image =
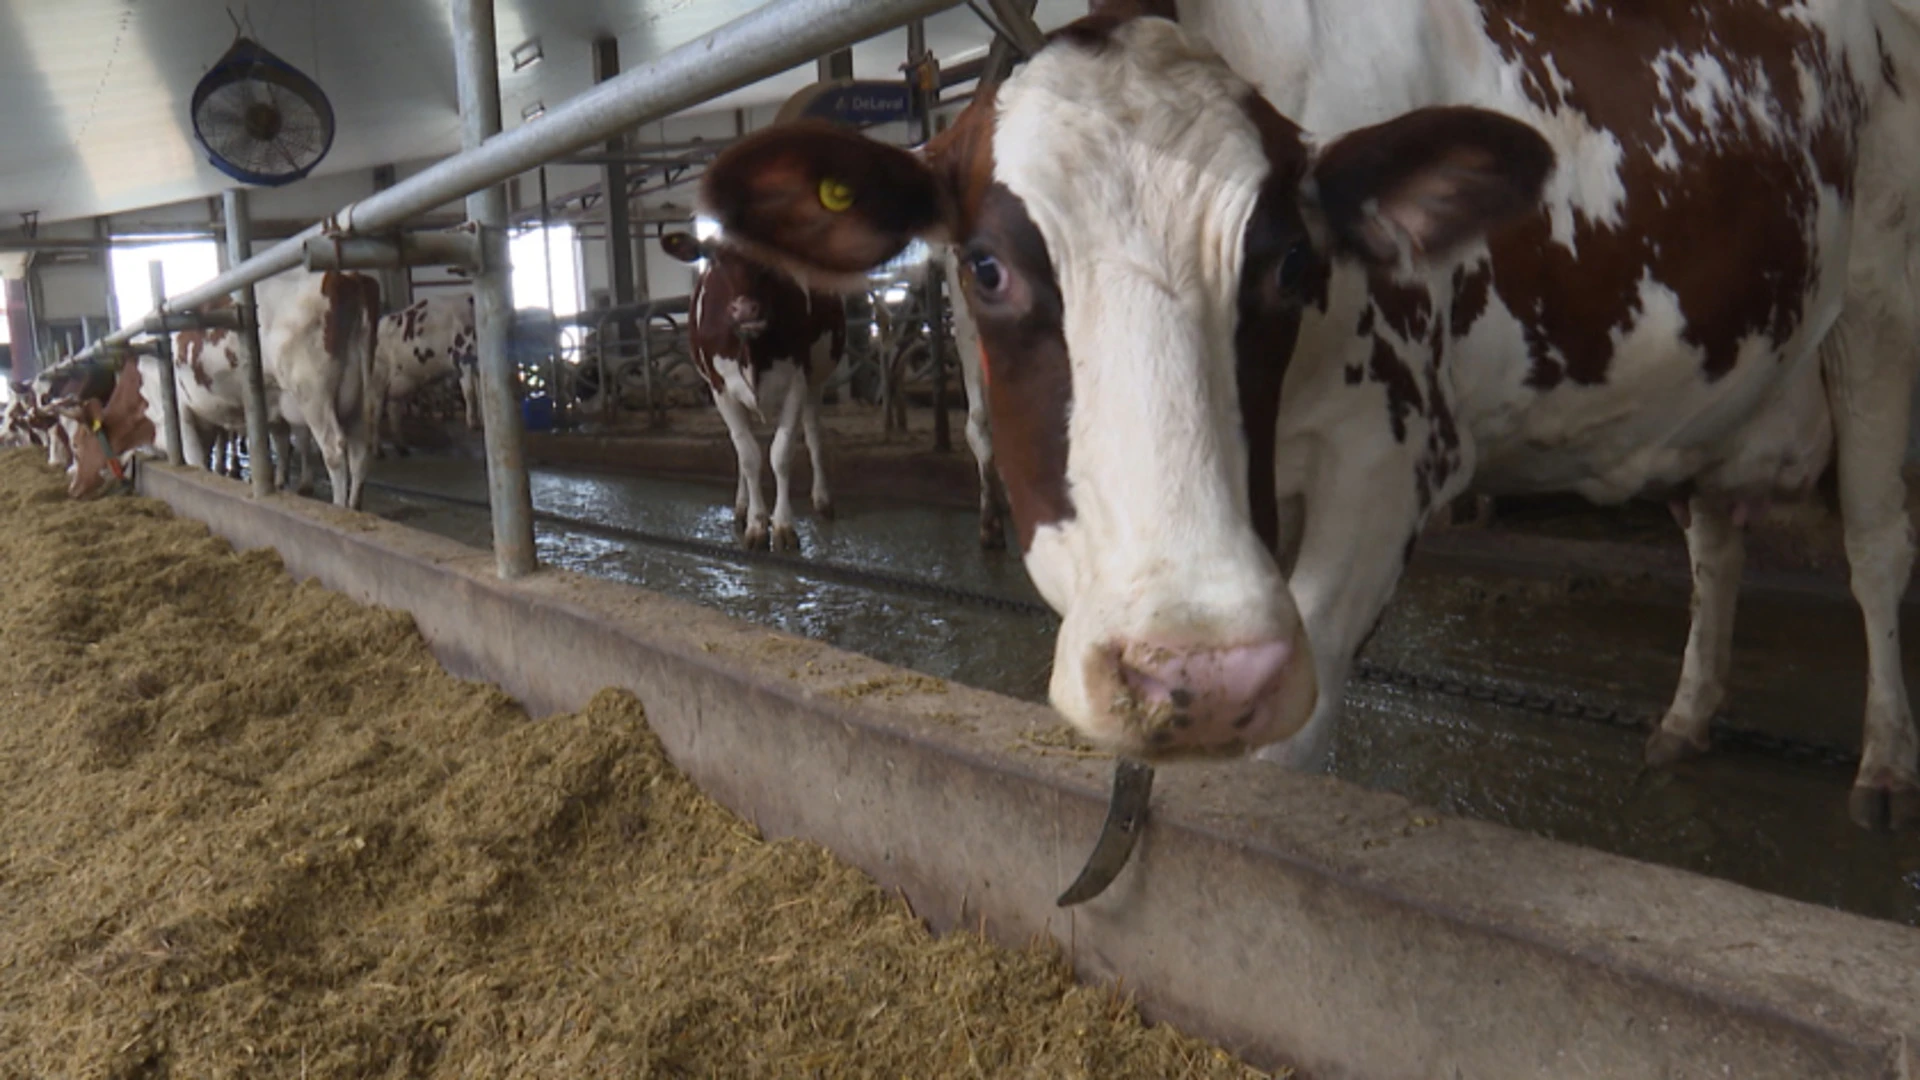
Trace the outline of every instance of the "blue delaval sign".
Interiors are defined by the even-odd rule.
[[[912,118],[910,93],[904,82],[876,81],[853,81],[833,84],[816,84],[817,91],[802,109],[802,115],[844,124],[861,126],[891,122],[904,122]]]

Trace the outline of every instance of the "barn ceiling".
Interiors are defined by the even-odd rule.
[[[332,101],[338,131],[331,151],[313,177],[453,153],[460,144],[448,0],[0,0],[0,231],[20,224],[20,214],[37,213],[42,223],[106,214],[215,194],[234,183],[209,165],[194,138],[187,108],[194,86],[235,38],[229,12],[251,23],[251,36],[317,81]],[[628,69],[760,6],[759,0],[495,0],[505,125],[518,126],[523,109],[537,101],[551,108],[591,84],[591,40],[607,33],[617,36],[622,65]],[[990,35],[963,6],[928,21],[928,45],[946,64],[984,50]],[[898,31],[855,47],[855,72],[859,77],[894,78],[905,53],[905,32]],[[815,77],[811,66],[751,86],[705,107],[726,108],[783,100]],[[1083,0],[1042,0],[1037,14],[1042,27],[1056,25],[1085,10]],[[537,38],[545,59],[516,72],[509,57],[514,49]]]

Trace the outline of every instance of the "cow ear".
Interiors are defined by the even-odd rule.
[[[917,155],[820,121],[799,121],[774,126],[744,138],[716,157],[702,178],[700,208],[721,225],[723,242],[803,279],[850,289],[865,288],[864,273],[894,258],[916,238],[943,235],[949,227],[951,199],[933,170]]]
[[[690,264],[699,261],[704,255],[699,242],[693,235],[686,233],[672,233],[663,236],[660,242],[663,249],[668,255],[681,262]]]
[[[1556,161],[1553,150],[1541,135],[1525,123],[1488,111],[1460,106],[1418,109],[1385,123],[1351,132],[1325,147],[1313,162],[1302,194],[1309,224],[1325,227],[1333,250],[1373,265],[1407,267],[1438,261],[1510,221],[1539,208],[1543,186]]]

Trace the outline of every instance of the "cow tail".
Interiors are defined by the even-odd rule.
[[[356,349],[362,384],[361,408],[364,437],[377,447],[379,435],[378,422],[385,388],[375,385],[377,366],[376,360],[378,327],[381,319],[381,293],[378,279],[370,275],[360,275],[360,310],[366,323],[365,348]]]

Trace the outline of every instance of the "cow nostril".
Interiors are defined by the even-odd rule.
[[[1170,691],[1169,697],[1172,704],[1177,707],[1182,708],[1190,707],[1193,701],[1193,692],[1185,687],[1177,687]]]

